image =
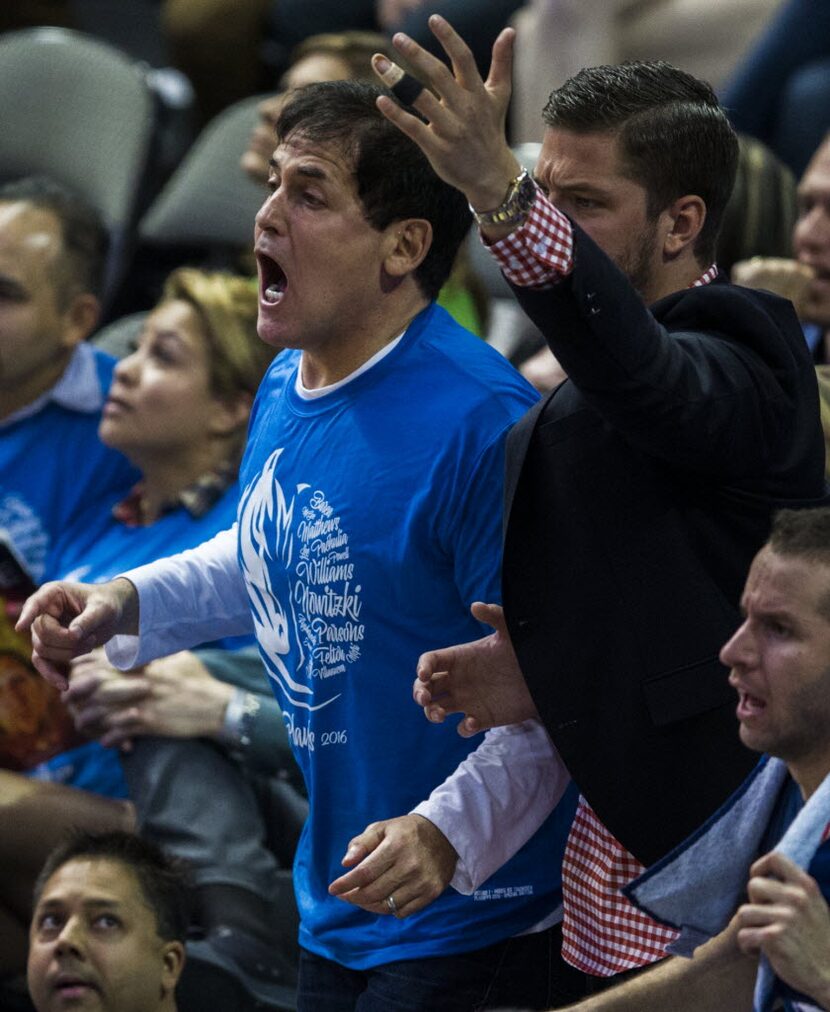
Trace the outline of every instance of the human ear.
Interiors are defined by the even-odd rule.
[[[88,337],[96,327],[101,315],[101,305],[96,296],[90,293],[79,293],[72,297],[68,306],[62,315],[63,326],[63,345],[67,348],[72,348]]]
[[[165,943],[162,953],[162,974],[161,979],[162,995],[171,993],[175,988],[184,966],[185,958],[185,952],[184,945],[177,940]]]
[[[389,276],[401,278],[415,271],[427,255],[432,242],[432,226],[426,219],[407,219],[390,224],[388,231],[389,251],[384,260],[384,269]]]
[[[668,221],[668,228],[664,239],[663,248],[664,259],[673,260],[688,248],[693,247],[706,219],[706,205],[702,198],[691,193],[676,199],[663,213]]]

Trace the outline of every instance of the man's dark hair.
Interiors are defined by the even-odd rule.
[[[59,259],[63,275],[57,278],[59,298],[66,304],[77,294],[86,293],[100,295],[104,278],[106,260],[109,248],[109,237],[99,212],[71,189],[45,176],[31,176],[0,185],[0,202],[25,202],[36,208],[53,213],[60,223],[64,256]]]
[[[778,555],[798,558],[814,564],[830,567],[830,506],[811,509],[797,510],[780,510],[775,514],[768,543],[769,547]],[[819,612],[830,621],[830,587],[819,604]]]
[[[698,194],[706,204],[706,218],[693,250],[700,262],[713,260],[721,220],[734,183],[738,154],[737,137],[710,86],[663,61],[648,61],[583,69],[551,94],[543,111],[545,125],[581,133],[607,132],[618,135],[624,175],[646,188],[648,215],[655,217],[681,195]]]
[[[830,507],[798,510],[785,509],[778,511],[774,517],[769,542],[770,547],[778,554],[801,557],[830,565]]]
[[[190,884],[189,874],[183,863],[169,856],[153,843],[134,834],[120,831],[101,833],[80,832],[71,835],[51,852],[38,876],[34,889],[34,908],[38,904],[48,880],[63,866],[74,860],[106,860],[118,862],[134,874],[146,904],[156,917],[158,935],[164,941],[184,941],[188,929]]]
[[[432,243],[423,261],[415,271],[415,278],[423,294],[430,299],[435,298],[449,274],[460,244],[469,230],[471,218],[466,200],[459,191],[439,179],[421,150],[382,115],[375,104],[378,95],[390,93],[372,84],[355,81],[336,81],[309,85],[294,92],[282,110],[276,125],[278,144],[294,133],[315,142],[336,144],[351,161],[360,199],[368,222],[380,232],[394,221],[409,218],[421,218],[431,222],[433,233]]]

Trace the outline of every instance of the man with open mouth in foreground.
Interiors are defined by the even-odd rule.
[[[277,357],[253,406],[236,528],[197,549],[96,587],[48,583],[24,608],[22,623],[33,628],[36,665],[61,685],[61,661],[117,633],[141,633],[139,643],[116,641],[109,659],[126,668],[193,642],[254,630],[308,788],[310,815],[297,850],[294,880],[301,920],[298,1007],[305,1012],[400,1009],[457,1012],[519,1002],[538,1009],[580,995],[581,978],[558,957],[562,851],[576,800],[544,730],[533,720],[493,733],[477,749],[452,729],[429,726],[408,699],[416,658],[435,641],[480,636],[484,628],[469,615],[472,601],[498,593],[505,436],[537,396],[500,355],[454,323],[434,301],[470,224],[463,195],[438,179],[422,153],[377,110],[378,88],[356,82],[328,82],[295,91],[280,114],[267,198],[256,219],[255,247],[260,279],[258,331],[265,342],[292,350]],[[510,826],[542,808],[546,813],[538,830],[510,860],[502,848]],[[466,776],[444,783],[472,752]]]

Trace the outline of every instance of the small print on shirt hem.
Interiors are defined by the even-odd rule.
[[[533,895],[535,888],[531,885],[523,886],[511,886],[476,890],[473,894],[473,901],[487,901],[509,899]]]

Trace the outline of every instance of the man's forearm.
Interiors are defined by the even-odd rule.
[[[757,959],[745,955],[737,949],[736,930],[731,926],[697,950],[691,959],[673,957],[635,978],[568,1008],[588,1012],[712,1012],[751,1012],[754,984],[757,971]]]
[[[236,531],[234,527],[193,548],[126,572],[121,577],[135,587],[140,605],[139,643],[118,638],[108,645],[107,654],[111,664],[122,669],[142,665],[154,659],[225,637],[250,634],[253,627],[245,586],[236,557]]]
[[[438,826],[460,856],[451,885],[460,892],[469,894],[515,854],[539,828],[562,797],[570,782],[570,777],[543,727],[535,720],[490,731],[476,750],[413,811]]]

